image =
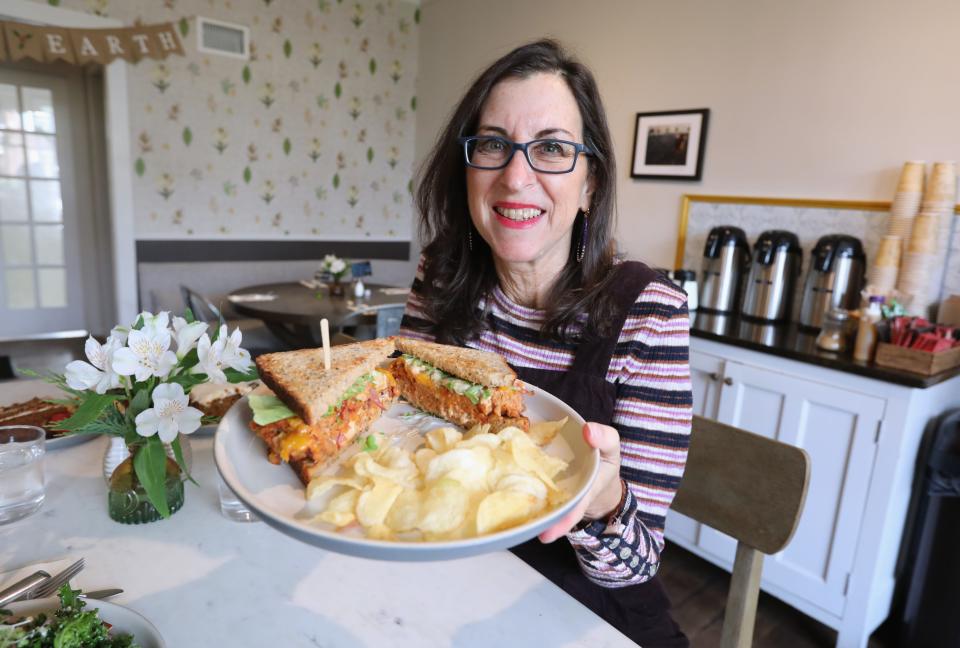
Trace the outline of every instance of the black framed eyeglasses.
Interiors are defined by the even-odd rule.
[[[488,170],[498,170],[507,166],[517,151],[522,151],[533,170],[544,173],[561,174],[572,172],[580,154],[591,155],[590,149],[583,144],[552,138],[534,140],[524,143],[513,142],[498,136],[472,136],[458,138],[458,142],[463,146],[466,164],[474,168]]]

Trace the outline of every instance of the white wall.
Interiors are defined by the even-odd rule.
[[[423,0],[418,83],[417,154],[422,160],[453,106],[474,76],[494,59],[518,45],[545,35],[561,39],[593,69],[604,97],[619,164],[619,242],[629,256],[667,267],[673,263],[682,193],[876,200],[891,200],[901,163],[908,159],[942,160],[960,157],[960,84],[956,83],[959,48],[955,32],[960,20],[960,4],[952,0],[922,0],[908,3],[883,0],[816,0],[796,3],[756,0],[695,1],[579,0]],[[708,107],[711,113],[703,176],[700,182],[632,180],[629,176],[636,112]]]

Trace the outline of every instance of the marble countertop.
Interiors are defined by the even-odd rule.
[[[960,367],[929,376],[905,371],[856,360],[852,356],[852,336],[849,349],[843,353],[825,351],[816,346],[817,331],[806,331],[795,323],[761,323],[730,315],[715,314],[699,310],[693,320],[690,332],[692,336],[716,341],[795,360],[904,386],[923,389],[940,383],[960,374]]]
[[[155,624],[170,648],[193,646],[373,647],[440,646],[488,648],[492,646],[635,646],[628,639],[506,550],[463,560],[427,563],[395,563],[366,560],[332,553],[293,540],[262,523],[237,523],[220,515],[211,437],[191,437],[193,474],[200,486],[185,483],[186,505],[168,520],[142,525],[125,526],[108,519],[101,464],[108,440],[100,437],[76,446],[46,453],[46,499],[40,511],[23,520],[0,526],[0,573],[36,562],[85,557],[86,568],[72,584],[88,589],[119,586],[126,592],[110,600],[139,612]]]

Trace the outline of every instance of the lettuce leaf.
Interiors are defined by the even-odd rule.
[[[249,395],[249,403],[254,414],[254,422],[260,425],[267,425],[271,423],[295,416],[297,415],[287,407],[280,399],[273,395]]]

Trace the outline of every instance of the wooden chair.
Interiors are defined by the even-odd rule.
[[[722,629],[721,648],[748,648],[752,643],[764,554],[770,555],[779,552],[788,544],[798,524],[803,508],[809,480],[810,467],[809,456],[802,449],[711,420],[695,416],[685,474],[672,506],[674,510],[737,539],[736,554]]]

